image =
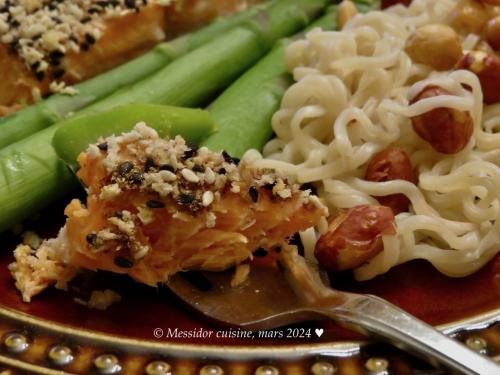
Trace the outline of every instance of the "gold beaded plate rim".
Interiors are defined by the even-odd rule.
[[[336,341],[325,343],[271,346],[215,346],[200,344],[180,344],[161,341],[134,339],[65,325],[37,317],[9,308],[0,305],[0,316],[10,321],[38,332],[53,336],[69,338],[84,343],[102,346],[110,346],[125,353],[136,352],[171,356],[175,358],[191,359],[201,357],[226,360],[248,360],[269,359],[290,360],[299,358],[304,355],[322,355],[326,354],[338,357],[350,357],[359,353],[362,345],[367,342],[359,341]],[[500,307],[486,312],[463,319],[435,327],[446,334],[455,334],[459,332],[484,329],[500,321]]]

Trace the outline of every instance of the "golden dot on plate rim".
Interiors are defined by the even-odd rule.
[[[48,352],[48,358],[54,363],[60,365],[64,365],[68,364],[73,361],[74,357],[72,353],[72,351],[69,347],[62,345],[54,345]]]
[[[214,364],[209,364],[211,365],[207,365],[201,368],[199,372],[200,375],[222,375],[224,374],[224,370],[219,366]]]
[[[149,363],[146,368],[145,370],[147,375],[166,375],[171,374],[171,367],[167,362],[161,361],[154,361],[150,363]]]
[[[255,375],[279,375],[280,372],[279,371],[276,367],[268,365],[264,365],[259,367],[258,367],[255,372]]]
[[[4,344],[8,351],[15,353],[19,353],[24,351],[29,347],[28,338],[24,335],[20,333],[16,332],[14,332],[6,335],[4,339]]]
[[[486,340],[481,337],[476,336],[472,336],[468,338],[467,338],[466,342],[465,342],[468,347],[473,350],[480,353],[484,353],[487,349],[487,344]]]
[[[335,374],[337,370],[336,366],[328,362],[324,361],[320,361],[315,363],[314,363],[311,368],[311,373],[314,375],[331,375]]]
[[[115,355],[111,354],[102,354],[97,357],[94,362],[95,367],[103,374],[115,374],[121,371],[121,366],[118,359]]]
[[[387,370],[389,366],[389,362],[387,359],[379,357],[373,357],[371,358],[370,358],[366,361],[365,366],[369,371],[374,372],[378,372],[385,371]]]

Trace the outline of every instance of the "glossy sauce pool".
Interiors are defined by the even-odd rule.
[[[174,342],[219,345],[285,345],[328,341],[356,338],[356,335],[339,328],[329,321],[303,323],[274,333],[291,337],[278,339],[266,338],[243,339],[223,337],[237,332],[210,324],[182,305],[166,290],[147,287],[134,283],[126,277],[119,276],[99,275],[83,281],[78,285],[87,285],[86,289],[113,289],[121,294],[123,300],[104,311],[92,310],[74,301],[83,294],[79,288],[64,292],[51,288],[38,296],[29,304],[23,303],[6,266],[12,261],[12,250],[19,239],[11,235],[3,235],[0,239],[2,246],[0,257],[0,304],[41,318],[72,326],[134,338]],[[375,294],[399,306],[414,315],[432,324],[442,324],[500,307],[500,254],[479,272],[467,277],[458,279],[446,277],[433,269],[431,265],[423,261],[414,261],[397,267],[385,274],[367,282],[354,282],[349,274],[332,275],[332,283],[335,288],[349,291]],[[62,224],[64,218],[42,214],[41,219],[26,225],[44,236],[55,235],[54,229]],[[157,338],[152,334],[156,327],[167,333],[168,329],[186,332],[195,337]],[[61,213],[64,205],[57,205],[49,211]],[[319,339],[315,333],[315,328],[324,328],[324,333]],[[300,338],[295,336],[307,332],[311,333],[311,337],[304,336]],[[200,335],[211,335],[204,339]]]

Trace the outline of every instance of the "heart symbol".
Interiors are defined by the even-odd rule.
[[[324,329],[315,329],[315,332],[318,337],[321,337],[323,335],[324,331]]]

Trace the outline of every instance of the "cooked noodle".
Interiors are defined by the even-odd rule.
[[[500,104],[485,107],[479,79],[473,73],[464,70],[436,72],[426,66],[413,63],[404,50],[405,41],[415,28],[428,23],[443,23],[457,1],[415,0],[409,8],[400,6],[356,16],[339,32],[311,31],[304,40],[295,41],[287,50],[286,63],[296,82],[285,94],[280,109],[273,118],[273,128],[277,136],[264,147],[263,159],[254,150],[246,155],[261,165],[281,170],[300,183],[313,182],[318,188],[319,195],[328,203],[332,216],[340,209],[363,204],[378,204],[374,197],[399,193],[405,194],[411,201],[410,211],[396,215],[397,236],[383,236],[384,250],[367,263],[354,270],[358,280],[370,279],[398,264],[419,258],[428,260],[444,274],[457,277],[472,273],[489,261],[500,250]],[[474,134],[466,148],[453,156],[436,152],[414,132],[409,118],[439,107],[446,107],[469,111],[474,122]],[[407,150],[418,178],[418,185],[402,180],[371,182],[363,179],[367,164],[374,155],[389,146],[396,146]],[[426,86],[432,83],[446,89],[451,94],[421,100],[410,106],[409,101]],[[311,257],[317,235],[303,234],[307,255]],[[471,49],[479,41],[476,35],[463,35],[463,50]]]

